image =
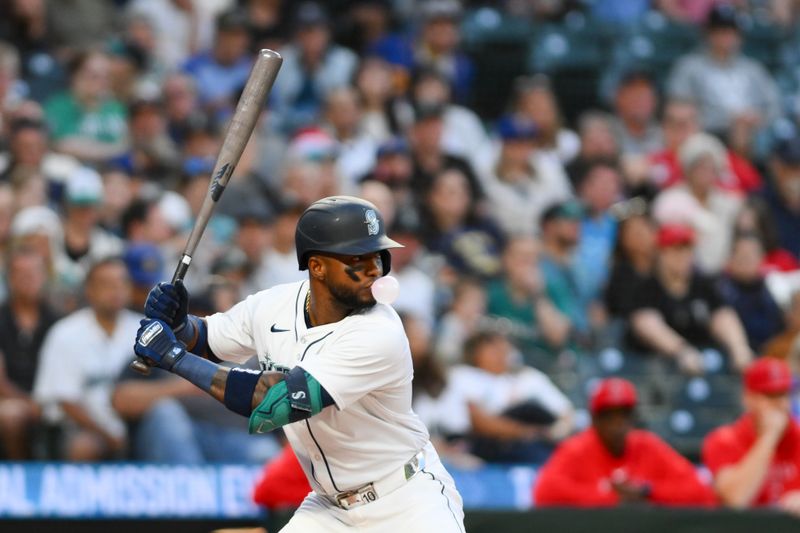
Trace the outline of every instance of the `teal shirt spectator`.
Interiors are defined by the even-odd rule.
[[[590,330],[588,311],[591,300],[582,291],[580,283],[580,275],[574,258],[569,264],[563,265],[551,260],[547,255],[543,255],[540,262],[541,270],[545,280],[547,294],[555,306],[568,317],[573,326],[574,330],[580,334],[588,334]]]
[[[54,141],[59,141],[71,137],[83,138],[109,144],[123,142],[127,134],[127,116],[125,108],[121,103],[113,99],[106,99],[95,109],[86,109],[81,106],[71,93],[65,92],[51,98],[45,105],[45,116]]]
[[[502,319],[509,322],[505,325],[509,326],[509,336],[517,348],[521,350],[526,364],[545,370],[559,352],[547,343],[540,331],[533,299],[526,299],[522,301],[515,300],[512,296],[505,281],[499,278],[487,284],[487,315],[495,319]]]
[[[605,213],[597,217],[586,217],[581,222],[581,237],[576,252],[576,262],[577,278],[581,293],[591,300],[600,300],[610,272],[610,260],[617,234],[617,222],[611,215]]]

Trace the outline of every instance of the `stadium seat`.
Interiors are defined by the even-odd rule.
[[[567,120],[572,123],[582,111],[599,105],[598,92],[599,80],[610,61],[610,52],[613,41],[613,35],[607,28],[588,19],[582,13],[572,12],[567,15],[562,24],[546,24],[536,30],[530,44],[527,66],[529,71],[547,73],[551,78],[556,96]]]
[[[737,410],[740,404],[740,378],[733,376],[716,375],[718,376],[709,376],[686,378],[672,397],[671,402],[676,409],[716,408],[730,410]]]
[[[676,450],[692,459],[699,458],[703,440],[708,434],[719,426],[733,422],[738,415],[738,411],[713,408],[698,408],[693,410],[685,409],[673,409],[668,416],[667,434],[662,435]]]
[[[697,27],[671,21],[660,13],[653,11],[644,16],[639,24],[633,26],[619,38],[614,48],[611,67],[607,70],[601,82],[601,94],[604,101],[610,102],[618,80],[626,72],[632,70],[645,70],[651,73],[659,88],[663,89],[668,75],[673,65],[678,58],[693,51],[700,42],[700,33]]]
[[[743,53],[763,64],[770,72],[775,73],[779,70],[785,49],[789,42],[789,32],[781,27],[759,17],[742,17],[743,42]]]
[[[494,44],[502,42],[527,42],[530,38],[534,26],[529,20],[517,17],[512,17],[495,9],[488,7],[483,7],[465,14],[461,24],[462,45],[466,50],[471,50],[489,43]]]
[[[462,22],[462,45],[465,51],[471,58],[476,68],[476,73],[472,89],[471,108],[484,119],[491,119],[505,112],[512,89],[513,79],[525,73],[525,59],[534,26],[527,20],[511,17],[492,8],[486,7],[467,13]]]

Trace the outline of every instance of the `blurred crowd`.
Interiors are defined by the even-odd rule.
[[[127,370],[144,300],[152,285],[169,278],[204,198],[218,150],[258,49],[279,50],[284,62],[259,121],[196,253],[187,280],[194,315],[224,311],[248,294],[300,278],[294,248],[295,221],[310,202],[334,194],[358,195],[377,205],[403,249],[393,250],[392,272],[402,289],[394,306],[403,318],[414,359],[414,406],[448,461],[467,467],[490,462],[543,464],[565,438],[601,439],[615,455],[634,425],[654,430],[635,444],[668,448],[656,433],[694,460],[701,458],[701,442],[712,429],[741,415],[740,393],[768,397],[745,401],[747,430],[779,448],[781,435],[794,435],[795,478],[800,479],[800,435],[790,417],[800,418],[800,398],[791,380],[742,388],[742,376],[758,360],[785,361],[796,377],[800,372],[800,80],[788,61],[800,51],[800,5],[790,0],[464,0],[0,0],[0,415],[0,454],[8,459],[262,462],[281,453],[281,436],[249,436],[244,418],[229,413],[184,381],[157,371],[147,378]],[[577,44],[591,29],[604,28],[620,46],[646,47],[664,27],[697,40],[667,63],[619,58],[610,61],[588,99],[569,98],[587,90],[587,78],[564,77],[588,53]],[[650,497],[652,486],[617,477],[606,489],[624,501]],[[501,45],[522,25],[532,61]],[[767,60],[745,51],[767,40],[773,48]],[[756,487],[724,499],[728,503],[755,501]],[[627,32],[644,25],[652,29],[651,41],[638,41]],[[684,472],[685,460],[676,454],[663,461]],[[714,499],[692,484],[697,504]],[[496,65],[521,64],[496,79]],[[724,463],[703,459],[715,475]],[[725,469],[726,486],[742,485]],[[601,425],[604,407],[615,411]],[[624,383],[600,381],[624,375]]]

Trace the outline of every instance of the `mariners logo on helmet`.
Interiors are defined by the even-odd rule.
[[[380,223],[374,210],[368,209],[365,213],[365,221],[367,225],[368,235],[377,235],[380,230]]]

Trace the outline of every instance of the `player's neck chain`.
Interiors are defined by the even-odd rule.
[[[305,320],[308,327],[312,327],[313,325],[311,320],[310,307],[311,301],[310,288],[306,295],[304,308]]]

